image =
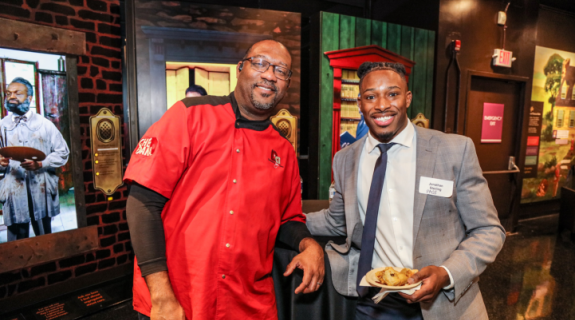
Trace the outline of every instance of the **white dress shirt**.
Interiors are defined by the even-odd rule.
[[[30,109],[22,116],[25,116],[27,120],[29,120],[33,112],[33,111],[34,110]],[[15,122],[16,122],[15,118],[20,115],[15,113],[11,113],[12,115],[12,121]]]
[[[388,150],[386,174],[380,201],[372,264],[372,268],[391,266],[409,268],[413,269],[413,225],[416,170],[416,153],[417,139],[413,125],[409,120],[407,126],[389,142],[396,144]],[[358,174],[357,193],[358,205],[361,220],[364,224],[370,190],[375,164],[381,153],[377,146],[380,142],[368,133],[364,148],[361,153]],[[450,278],[450,285],[443,289],[449,289],[454,282],[448,269],[444,267]]]

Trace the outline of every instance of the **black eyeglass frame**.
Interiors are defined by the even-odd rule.
[[[274,75],[279,79],[286,81],[287,81],[291,78],[292,74],[293,74],[291,70],[285,67],[279,65],[275,65],[264,59],[260,57],[251,57],[241,60],[242,62],[245,61],[250,61],[251,66],[254,70],[262,73],[267,71],[268,70],[270,66],[272,66],[274,71]],[[263,62],[268,64],[268,66],[264,69],[266,70],[259,70],[255,68],[252,59],[259,59]],[[285,79],[281,78],[276,72],[277,67],[286,69],[288,72],[287,78]]]

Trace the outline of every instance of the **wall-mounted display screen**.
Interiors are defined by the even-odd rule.
[[[70,153],[70,122],[68,110],[67,77],[64,69],[65,57],[56,55],[5,49],[0,48],[1,75],[2,117],[0,124],[0,214],[0,243],[78,228],[72,169],[72,161],[69,161]],[[27,152],[41,152],[40,158]],[[25,153],[17,153],[18,149]]]

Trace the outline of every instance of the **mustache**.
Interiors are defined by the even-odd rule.
[[[16,100],[7,100],[6,103],[8,105],[13,106],[15,106],[13,107],[18,106],[22,104],[20,101]]]

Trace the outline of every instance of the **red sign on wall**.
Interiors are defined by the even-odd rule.
[[[502,139],[503,116],[504,112],[504,104],[484,103],[482,123],[481,143],[501,143]]]

